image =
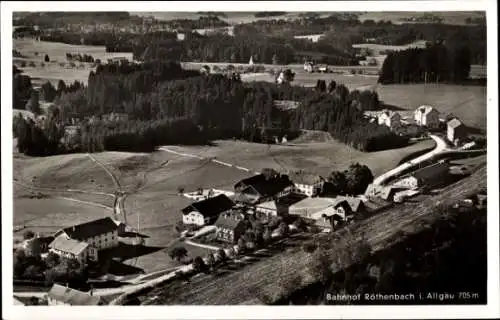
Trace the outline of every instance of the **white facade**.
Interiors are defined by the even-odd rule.
[[[392,184],[393,187],[405,188],[410,189],[417,189],[419,186],[418,179],[412,176],[408,176]]]
[[[392,130],[400,127],[401,125],[401,116],[396,112],[390,113],[386,112],[382,112],[382,113],[378,115],[378,123],[379,125],[383,125],[388,127]]]
[[[278,214],[276,205],[274,201],[268,201],[270,202],[266,202],[259,204],[255,207],[255,211],[265,215],[269,217],[272,216],[277,216]]]
[[[324,182],[317,182],[319,183],[312,184],[308,184],[294,183],[294,191],[305,195],[309,197],[311,197],[314,195],[315,195],[317,188],[321,188],[322,187]]]
[[[427,128],[438,128],[440,123],[439,117],[439,113],[437,110],[430,106],[422,106],[416,109],[414,113],[414,119],[417,125],[429,127]]]
[[[183,214],[182,220],[184,224],[192,224],[200,226],[202,226],[209,222],[209,218],[205,218],[202,214],[197,211],[192,211],[187,214]]]

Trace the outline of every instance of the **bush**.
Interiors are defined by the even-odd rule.
[[[193,263],[193,270],[196,272],[200,272],[205,271],[206,267],[205,263],[201,257],[199,256],[198,256],[194,258]]]
[[[32,68],[36,67],[36,66],[35,62],[31,61],[30,63],[29,61],[29,67],[34,67]]]
[[[188,252],[186,248],[184,247],[175,247],[171,249],[168,254],[172,260],[176,259],[175,260],[179,261],[183,258],[187,256]]]
[[[30,230],[26,230],[23,234],[23,238],[26,240],[28,240],[34,238],[35,236],[34,232]]]

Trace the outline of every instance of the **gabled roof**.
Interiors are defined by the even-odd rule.
[[[89,245],[88,243],[69,238],[68,238],[63,234],[61,234],[52,241],[49,245],[50,248],[61,251],[69,253],[76,255],[78,255],[88,247]]]
[[[351,208],[347,200],[337,200],[337,201],[333,206],[335,209],[339,207],[343,207],[347,213],[351,211]]]
[[[226,211],[232,208],[234,205],[233,201],[223,194],[197,202],[193,203],[182,210],[183,214],[187,214],[193,210],[193,209],[197,211],[205,217],[213,217],[217,216],[222,212]]]
[[[48,291],[48,296],[51,298],[64,303],[72,305],[98,305],[101,300],[99,296],[93,296],[87,293],[70,288],[56,284],[55,283],[49,292]]]
[[[289,210],[290,214],[311,215],[315,213],[323,210],[334,205],[336,203],[335,199],[331,198],[318,197],[314,198],[306,198],[290,206]]]
[[[233,229],[237,228],[239,225],[244,224],[243,220],[235,216],[221,215],[217,220],[215,223],[215,226],[224,228]]]
[[[344,200],[347,201],[350,207],[353,212],[357,212],[358,210],[364,206],[364,204],[362,200],[358,198],[354,197],[342,196],[337,196],[335,200],[342,201]]]
[[[261,203],[256,206],[259,208],[270,210],[277,210],[276,202],[274,201],[266,201],[268,202]]]
[[[454,129],[464,125],[459,119],[455,118],[447,122],[447,126]]]
[[[293,184],[287,177],[282,176],[266,179],[263,173],[249,178],[242,180],[235,185],[235,188],[237,188],[244,185],[252,188],[257,192],[263,197],[272,196],[282,191]]]
[[[85,223],[62,229],[70,238],[79,240],[83,240],[104,234],[118,230],[115,222],[109,217],[99,219],[95,220]]]
[[[292,172],[288,173],[289,178],[295,183],[303,184],[307,184],[311,185],[320,181],[325,181],[325,179],[319,175],[314,174],[305,172],[299,172],[301,171],[297,172]]]
[[[421,105],[423,106],[418,107],[416,111],[417,112],[419,112],[425,115],[426,115],[432,112],[439,112],[436,109],[431,106],[425,105]]]
[[[412,176],[419,180],[430,180],[436,177],[441,173],[446,172],[449,170],[449,166],[445,163],[439,162],[438,163],[422,168],[410,174],[410,176]]]

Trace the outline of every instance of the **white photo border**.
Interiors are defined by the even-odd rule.
[[[356,318],[360,319],[377,318],[488,318],[500,316],[499,299],[499,211],[498,196],[499,192],[498,149],[498,102],[497,5],[495,0],[475,0],[441,1],[214,1],[209,2],[155,1],[151,2],[131,1],[116,2],[110,1],[33,1],[17,2],[1,1],[1,61],[2,83],[1,90],[2,108],[1,112],[2,166],[2,311],[4,319],[86,319],[243,319],[247,318],[260,319],[307,319]],[[156,11],[254,11],[374,11],[486,11],[487,21],[487,134],[488,192],[491,196],[488,200],[488,221],[487,225],[488,239],[488,304],[484,306],[302,306],[281,307],[253,306],[137,306],[71,307],[13,306],[12,261],[13,201],[12,170],[13,161],[12,152],[12,78],[12,11],[90,11],[129,11],[133,12]]]

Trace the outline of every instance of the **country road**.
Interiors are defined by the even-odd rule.
[[[375,186],[379,186],[384,184],[390,177],[396,176],[402,172],[415,166],[439,154],[448,151],[452,150],[448,148],[446,143],[441,137],[433,135],[429,135],[436,143],[436,147],[431,151],[427,153],[409,161],[404,163],[397,167],[393,169],[388,171],[374,179],[372,184]]]

